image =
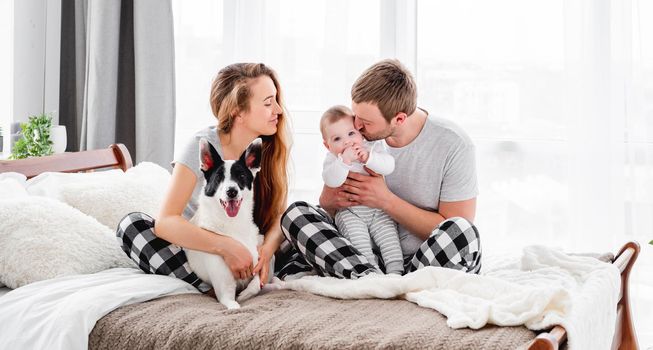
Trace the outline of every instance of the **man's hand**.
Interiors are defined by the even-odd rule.
[[[274,253],[267,245],[264,244],[258,247],[258,261],[257,265],[253,268],[253,273],[256,274],[258,273],[260,278],[260,286],[263,287],[267,283],[268,279],[270,266],[270,262]]]
[[[343,189],[344,185],[340,187],[336,188],[331,188],[325,185],[319,199],[320,206],[324,209],[333,217],[335,217],[335,212],[340,209],[350,207],[356,205],[360,204],[354,200],[350,200],[350,194],[346,193]],[[351,171],[349,174],[352,175]]]
[[[361,174],[350,172],[347,179],[343,185],[342,188],[346,193],[348,200],[373,208],[378,208],[384,210],[389,204],[394,195],[388,188],[382,176],[367,168],[364,169],[370,174],[368,176]]]

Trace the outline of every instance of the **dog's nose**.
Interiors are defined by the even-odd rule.
[[[229,188],[226,193],[228,197],[232,199],[236,197],[238,193],[238,192],[235,188],[231,187],[233,188]]]

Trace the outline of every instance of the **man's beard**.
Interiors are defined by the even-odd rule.
[[[367,141],[375,141],[379,140],[384,139],[393,135],[395,130],[396,129],[392,126],[387,126],[389,127],[375,134],[366,133],[366,132],[362,133],[362,134]]]

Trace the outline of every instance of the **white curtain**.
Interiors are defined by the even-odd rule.
[[[633,195],[653,198],[652,188],[644,178],[651,179],[650,143],[653,139],[650,120],[651,102],[645,107],[646,93],[651,99],[650,79],[642,64],[646,59],[639,48],[645,34],[638,20],[643,12],[638,1],[521,1],[505,0],[488,2],[418,2],[417,74],[423,99],[430,103],[435,113],[442,113],[458,121],[471,133],[477,144],[481,191],[478,224],[485,233],[485,244],[514,242],[516,246],[534,242],[545,242],[578,249],[609,249],[626,240],[650,236],[651,200],[636,200]]]
[[[177,106],[176,147],[180,146],[196,131],[207,125],[216,123],[208,104],[211,81],[219,69],[233,62],[262,62],[272,67],[278,73],[292,119],[295,146],[292,150],[293,168],[291,200],[317,201],[321,187],[322,142],[318,126],[319,117],[324,110],[333,104],[348,104],[351,84],[368,65],[381,58],[380,51],[382,22],[380,17],[381,3],[375,0],[352,1],[338,0],[320,0],[314,1],[292,0],[247,1],[227,0],[222,1],[200,0],[190,3],[177,0],[173,2],[175,31],[177,82]]]

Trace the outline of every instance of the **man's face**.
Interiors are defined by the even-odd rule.
[[[387,138],[394,133],[394,127],[388,122],[386,120],[376,105],[366,102],[356,103],[352,102],[352,109],[355,116],[354,125],[360,132],[366,140],[373,141]]]

